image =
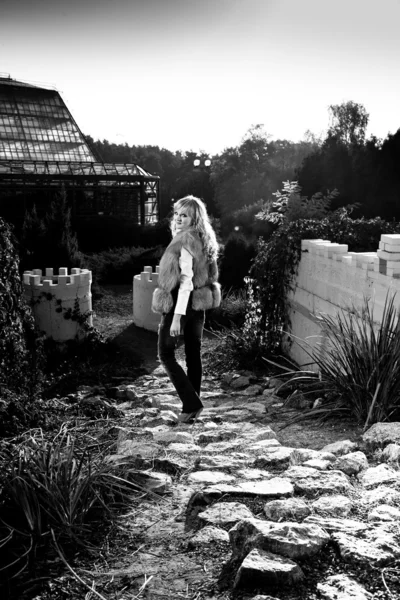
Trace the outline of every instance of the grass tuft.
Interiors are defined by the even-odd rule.
[[[373,308],[366,299],[361,312],[355,309],[347,313],[339,313],[336,317],[321,315],[320,320],[328,341],[328,348],[305,349],[317,366],[318,374],[299,371],[291,377],[284,385],[290,387],[296,384],[305,394],[309,393],[320,398],[319,406],[306,412],[299,420],[306,418],[318,418],[323,420],[331,417],[350,418],[363,425],[365,430],[372,423],[398,420],[400,416],[400,324],[399,313],[395,306],[395,294],[387,294],[381,321],[375,322]]]

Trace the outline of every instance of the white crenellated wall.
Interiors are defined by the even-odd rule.
[[[92,327],[92,303],[91,290],[92,274],[90,270],[77,268],[72,268],[69,276],[67,268],[59,268],[59,274],[54,276],[52,268],[47,268],[44,276],[40,269],[24,272],[23,277],[24,294],[33,311],[34,317],[39,329],[45,333],[47,337],[51,338],[57,342],[64,342],[75,339],[82,339],[85,335],[85,331],[77,321],[66,317],[78,304],[80,315],[87,315],[86,323]]]
[[[375,252],[363,252],[359,253],[349,252],[347,245],[337,244],[324,240],[302,240],[302,253],[295,282],[295,289],[289,296],[292,343],[289,353],[297,363],[305,368],[313,368],[310,364],[311,358],[304,349],[318,345],[322,350],[326,346],[327,340],[319,324],[318,315],[323,314],[335,316],[341,311],[362,308],[367,298],[373,307],[374,321],[379,322],[382,316],[385,300],[388,292],[397,293],[395,303],[400,309],[400,253],[400,234],[381,235],[379,249]]]
[[[158,286],[158,278],[159,266],[154,273],[151,266],[145,266],[143,272],[133,277],[133,321],[136,326],[153,331],[157,331],[161,316],[159,314],[152,312],[151,308],[153,291]]]

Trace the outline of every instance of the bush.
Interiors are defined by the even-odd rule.
[[[16,247],[16,242],[9,225],[0,218],[0,356],[0,386],[3,388],[26,393],[33,393],[39,376],[39,339],[32,313],[24,299],[23,288],[19,272],[19,259]]]
[[[48,212],[43,220],[38,218],[35,206],[31,212],[26,213],[22,229],[21,242],[21,270],[30,270],[38,268],[44,272],[47,267],[66,267],[70,269],[74,267],[80,267],[82,263],[82,256],[79,250],[76,234],[72,231],[71,220],[71,210],[68,205],[65,192],[63,188],[51,203]]]
[[[308,219],[319,220],[328,217],[331,210],[332,203],[339,194],[336,189],[324,196],[321,192],[315,194],[310,198],[301,195],[301,188],[296,181],[287,181],[283,183],[283,190],[272,193],[277,199],[265,207],[263,206],[261,211],[255,215],[256,219],[268,223],[278,225],[302,219]]]
[[[92,215],[86,218],[81,216],[75,219],[73,223],[79,242],[79,246],[84,253],[98,253],[113,248],[130,247],[134,246],[136,247],[151,248],[159,245],[167,246],[171,238],[169,224],[169,220],[165,219],[157,223],[140,226],[125,218],[113,216],[106,216]]]
[[[265,206],[262,200],[249,205],[247,205],[231,214],[224,216],[223,223],[223,231],[225,236],[229,236],[234,231],[238,232],[253,242],[260,236],[266,239],[268,239],[274,229],[274,225],[265,220],[255,219],[256,215],[257,215],[264,211]]]
[[[235,233],[230,235],[224,246],[223,254],[220,260],[220,275],[219,280],[223,288],[227,290],[244,288],[245,284],[244,279],[249,273],[251,263],[256,253],[255,244],[249,241],[241,234]]]
[[[84,255],[83,264],[92,271],[93,283],[101,285],[108,284],[132,284],[133,276],[141,272],[145,266],[153,266],[153,271],[158,264],[163,252],[164,248],[158,247],[147,249],[140,247],[121,247],[107,250],[90,255]]]
[[[206,327],[213,330],[220,330],[224,328],[239,327],[243,324],[245,315],[246,299],[246,295],[244,290],[230,290],[224,294],[223,292],[221,303],[219,307],[208,311],[206,311]]]
[[[135,474],[123,458],[119,462],[108,460],[112,450],[109,443],[95,441],[90,432],[86,435],[70,432],[64,424],[55,436],[47,438],[38,430],[29,431],[16,443],[3,444],[0,448],[0,470],[2,481],[0,504],[2,508],[2,518],[0,526],[0,547],[2,551],[2,570],[9,579],[34,568],[38,557],[53,562],[56,555],[70,556],[78,550],[93,548],[93,538],[99,535],[99,531],[105,531],[106,518],[115,516],[121,507],[128,508],[132,502],[132,497],[142,493],[141,488],[133,480]],[[132,472],[132,481],[126,480]]]

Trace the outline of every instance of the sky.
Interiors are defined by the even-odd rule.
[[[329,105],[350,101],[362,104],[370,116],[367,134],[383,138],[400,128],[400,0],[245,0],[34,0],[2,0],[0,7],[0,75],[41,85],[52,86],[58,90],[84,135],[118,144],[155,145],[168,149],[218,154],[228,147],[238,146],[251,125],[262,124],[272,139],[302,140],[307,129],[318,136],[325,134],[329,124]]]

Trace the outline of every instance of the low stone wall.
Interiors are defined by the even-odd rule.
[[[151,266],[145,266],[143,272],[133,277],[133,321],[136,326],[152,331],[157,331],[160,320],[160,315],[151,311],[151,307],[153,291],[158,286],[158,278],[159,266],[154,273]]]
[[[327,340],[318,318],[322,314],[335,316],[342,311],[361,309],[367,299],[373,304],[374,319],[378,324],[381,319],[385,302],[388,292],[395,294],[400,290],[400,234],[382,235],[378,250],[374,252],[348,252],[348,246],[320,239],[302,241],[302,254],[295,283],[294,292],[289,294],[292,343],[289,352],[292,358],[303,368],[315,369],[308,352],[318,345],[322,352],[326,348]],[[395,303],[400,307],[400,293]]]
[[[33,311],[34,317],[38,327],[50,338],[57,342],[64,342],[75,339],[79,339],[85,337],[85,331],[82,325],[82,320],[92,327],[92,301],[91,292],[92,272],[86,269],[73,268],[68,276],[68,268],[59,268],[59,275],[54,275],[52,268],[47,268],[44,276],[40,269],[24,272],[23,277],[24,294]]]

